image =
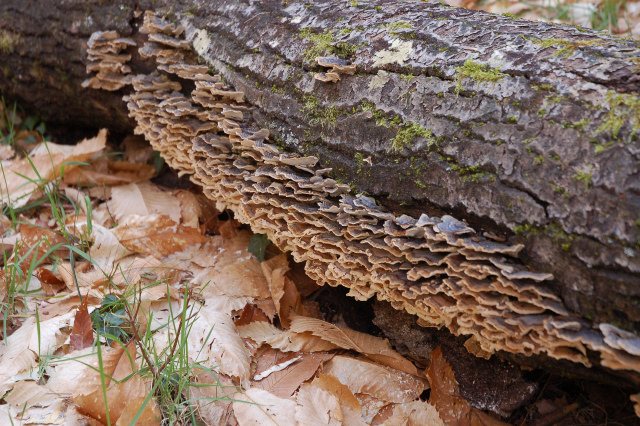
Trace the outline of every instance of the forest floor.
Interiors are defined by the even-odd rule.
[[[533,0],[526,1],[493,0],[444,0],[448,5],[486,11],[530,20],[569,24],[606,32],[623,37],[631,37],[635,39],[640,39],[640,1],[636,0]]]
[[[537,385],[535,396],[504,418],[479,410],[461,396],[456,376],[442,349],[432,350],[428,366],[399,351],[380,331],[359,329],[346,320],[350,312],[371,309],[366,303],[357,306],[345,293],[317,285],[304,274],[304,269],[262,235],[255,235],[201,194],[199,189],[170,171],[145,140],[137,136],[109,137],[106,129],[71,146],[48,141],[46,127],[37,117],[22,117],[15,106],[8,106],[0,104],[1,226],[3,261],[0,279],[0,425],[104,424],[309,425],[437,425],[441,424],[486,425],[616,424],[632,424],[637,421],[627,392],[589,382],[581,382],[533,371],[530,380]],[[350,302],[335,303],[341,297]]]

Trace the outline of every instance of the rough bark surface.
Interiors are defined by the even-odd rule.
[[[271,130],[283,147],[319,157],[322,165],[333,168],[336,177],[374,196],[397,213],[451,214],[507,241],[525,243],[522,261],[539,271],[551,272],[557,278],[550,286],[576,314],[599,323],[608,322],[635,332],[640,326],[640,148],[639,49],[636,42],[613,38],[568,26],[555,26],[421,2],[338,2],[220,1],[203,4],[196,1],[123,1],[116,5],[95,0],[46,2],[19,1],[0,4],[0,89],[4,95],[54,122],[89,126],[109,126],[118,132],[132,129],[119,93],[111,94],[79,87],[85,77],[86,41],[93,31],[113,29],[136,38],[138,21],[133,18],[135,9],[153,9],[187,25],[187,32],[200,56],[257,107],[256,121]],[[357,74],[335,83],[322,83],[312,76],[321,69],[312,63],[314,56],[339,55],[357,65]],[[136,72],[144,72],[146,64],[135,56],[132,65]],[[477,70],[473,64],[489,64],[489,68]],[[410,130],[425,129],[412,138]]]

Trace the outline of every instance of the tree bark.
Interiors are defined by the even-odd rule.
[[[0,91],[30,111],[42,114],[49,122],[85,128],[108,127],[117,132],[129,132],[133,127],[121,98],[126,91],[108,92],[80,88],[86,74],[86,41],[94,31],[114,30],[140,40],[135,10],[152,10],[186,26],[188,40],[205,33],[207,44],[195,46],[202,60],[213,66],[233,88],[244,92],[247,101],[256,107],[253,119],[270,131],[282,148],[318,157],[323,167],[332,167],[336,178],[370,195],[398,214],[452,215],[496,238],[525,245],[520,261],[534,269],[555,275],[549,286],[576,315],[597,323],[610,323],[635,333],[640,327],[640,107],[640,50],[635,42],[565,25],[550,25],[444,6],[438,3],[406,1],[215,1],[199,7],[195,1],[122,1],[117,4],[98,0],[48,1],[17,1],[0,3]],[[314,63],[315,56],[340,56],[356,65],[356,74],[334,83],[322,83],[313,74],[325,70]],[[134,72],[149,72],[149,64],[135,54],[131,64]]]

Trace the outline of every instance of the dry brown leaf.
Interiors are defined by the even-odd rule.
[[[250,339],[257,343],[265,343],[274,348],[286,352],[313,352],[328,351],[340,347],[313,335],[309,332],[299,333],[281,330],[268,322],[260,321],[254,321],[252,323],[238,327],[238,331],[241,337]]]
[[[0,356],[0,384],[3,393],[7,390],[5,386],[8,379],[35,366],[38,355],[42,357],[53,353],[64,341],[66,336],[61,333],[60,328],[68,327],[74,315],[73,311],[63,315],[41,322],[37,325],[34,317],[28,318],[17,331],[8,337]]]
[[[300,295],[294,283],[285,275],[289,270],[289,266],[286,254],[281,254],[267,261],[262,262],[260,265],[269,285],[271,296],[279,316],[281,324],[286,328],[290,328],[291,322],[290,317],[292,313],[308,317],[308,313],[301,302]]]
[[[15,156],[15,150],[9,145],[2,144],[1,146],[0,144],[0,159],[1,161],[5,161],[9,160]]]
[[[93,323],[89,314],[87,306],[88,299],[85,298],[75,314],[74,325],[70,337],[70,347],[72,351],[79,350],[92,346],[94,341],[93,332]]]
[[[294,415],[296,408],[296,403],[290,399],[280,398],[264,390],[256,388],[252,388],[240,395],[236,396],[236,401],[232,402],[235,415],[240,425],[263,425],[296,426],[296,421]]]
[[[175,191],[175,196],[179,201],[182,219],[182,223],[186,226],[198,229],[199,227],[200,219],[202,216],[202,210],[195,194],[189,191],[181,190]]]
[[[214,375],[206,371],[202,371],[196,375],[194,381],[197,386],[190,388],[190,399],[195,401],[199,408],[199,415],[206,425],[211,426],[224,426],[236,424],[231,404],[240,390],[229,378],[223,375]]]
[[[265,313],[259,308],[253,304],[247,304],[244,308],[238,318],[234,320],[236,327],[238,327],[249,324],[256,321],[269,322],[269,319]]]
[[[66,240],[58,233],[46,228],[24,224],[20,226],[20,240],[17,245],[17,255],[24,259],[20,263],[20,267],[26,272],[29,268],[34,258],[38,259],[51,248],[62,244],[66,244]],[[55,251],[61,258],[68,257],[69,249],[59,248]],[[42,262],[44,263],[51,262],[48,258]]]
[[[128,185],[113,187],[111,191],[112,199],[108,204],[110,210],[117,220],[121,221],[132,215],[143,216],[149,216],[155,214],[163,216],[167,216],[174,222],[179,223],[181,218],[181,209],[179,199],[168,192],[163,191],[158,187],[150,183],[133,183]]]
[[[343,327],[342,327],[314,318],[295,316],[292,319],[290,330],[300,333],[305,332],[309,332],[342,348],[357,351],[373,360],[401,371],[414,375],[418,374],[417,368],[408,360],[392,349],[390,344],[387,339],[383,339]]]
[[[194,320],[187,338],[189,351],[195,362],[202,361],[205,366],[212,368],[217,367],[222,374],[238,378],[243,385],[247,384],[250,376],[250,356],[230,316],[211,309],[206,305],[199,311]]]
[[[13,387],[13,391],[3,399],[15,409],[19,411],[32,406],[37,405],[43,407],[47,407],[62,399],[48,388],[48,387],[36,384],[35,382],[23,380],[15,383]]]
[[[217,266],[213,268],[206,268],[193,278],[193,284],[201,286],[206,286],[203,291],[203,297],[208,298],[209,295],[224,295],[230,297],[248,297],[261,299],[265,299],[270,297],[267,281],[260,267],[260,263],[253,257],[247,258],[243,257],[239,257],[236,262],[222,266]]]
[[[300,359],[280,370],[274,371],[266,377],[258,381],[252,382],[252,387],[258,388],[266,390],[279,397],[286,398],[290,397],[299,387],[304,382],[312,377],[316,372],[322,363],[331,359],[335,354],[323,353],[317,353],[309,354],[303,353],[295,354],[297,353],[280,354],[269,349],[260,356],[257,362],[256,374],[265,372],[273,367],[295,358],[300,357]]]
[[[92,226],[92,231],[91,236],[93,240],[93,244],[90,248],[90,255],[94,262],[99,268],[108,273],[112,272],[115,262],[127,256],[129,253],[125,247],[121,244],[113,233],[108,229],[98,224],[94,223]]]
[[[297,396],[296,419],[301,425],[318,426],[324,425],[337,426],[341,425],[344,418],[340,404],[336,396],[312,384],[303,384],[300,388]]]
[[[61,279],[57,277],[54,273],[47,269],[42,267],[40,267],[35,270],[33,274],[40,282],[42,288],[48,296],[54,296],[66,288],[65,282]]]
[[[382,424],[385,426],[421,426],[425,425],[436,426],[444,426],[445,423],[441,420],[435,407],[428,403],[420,400],[402,404],[396,404],[393,408],[393,415]]]
[[[206,242],[207,238],[201,235],[198,230],[177,224],[168,217],[154,214],[150,216],[140,216],[132,215],[128,217],[116,228],[112,230],[113,233],[124,247],[131,251],[158,257],[165,257],[194,245]]]
[[[387,403],[406,403],[416,400],[424,390],[424,384],[412,375],[365,360],[340,355],[325,364],[324,371],[334,376],[343,384],[347,386],[354,395],[361,394],[369,395]]]
[[[70,170],[63,178],[63,183],[72,186],[85,186],[89,185],[102,186],[114,186],[147,181],[156,175],[156,170],[153,166],[122,161],[111,161],[106,157],[102,157],[92,162],[89,167],[77,168]]]
[[[50,181],[60,176],[61,169],[64,164],[66,173],[79,166],[64,163],[85,161],[94,154],[104,149],[106,143],[107,129],[102,129],[95,138],[86,139],[75,145],[59,145],[50,143],[38,145],[30,154],[28,158],[13,161],[9,164],[3,165],[6,179],[0,180],[0,191],[2,203],[11,203],[15,209],[24,206],[29,200],[31,196],[38,188],[38,180]]]
[[[459,396],[459,392],[458,385],[451,367],[442,354],[441,347],[431,352],[431,363],[426,373],[431,386],[431,392],[429,402],[436,408],[445,424],[469,424],[470,420],[471,408],[470,404],[464,399]]]
[[[362,408],[360,403],[348,387],[341,383],[335,376],[321,372],[317,376],[313,381],[313,384],[336,396],[342,407],[354,411],[352,412],[360,413]]]
[[[103,379],[107,388],[107,402],[111,423],[128,425],[135,414],[141,407],[150,389],[143,381],[139,374],[132,374],[138,369],[135,362],[136,356],[136,343],[132,341],[126,348],[119,347],[110,351],[104,351],[102,356],[103,366],[102,375],[96,370],[98,366],[95,359],[91,367],[86,367],[83,379],[74,389],[72,397],[75,403],[86,413],[96,419],[104,422],[106,418],[106,410],[102,388]],[[158,406],[152,397],[145,407],[137,424],[159,425],[161,415]],[[111,381],[121,381],[116,383]]]

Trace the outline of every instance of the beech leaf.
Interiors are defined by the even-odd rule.
[[[70,346],[72,351],[79,350],[92,346],[94,340],[93,333],[93,324],[87,308],[87,304],[88,298],[85,297],[82,303],[78,309],[75,315],[74,325],[70,337]]]

